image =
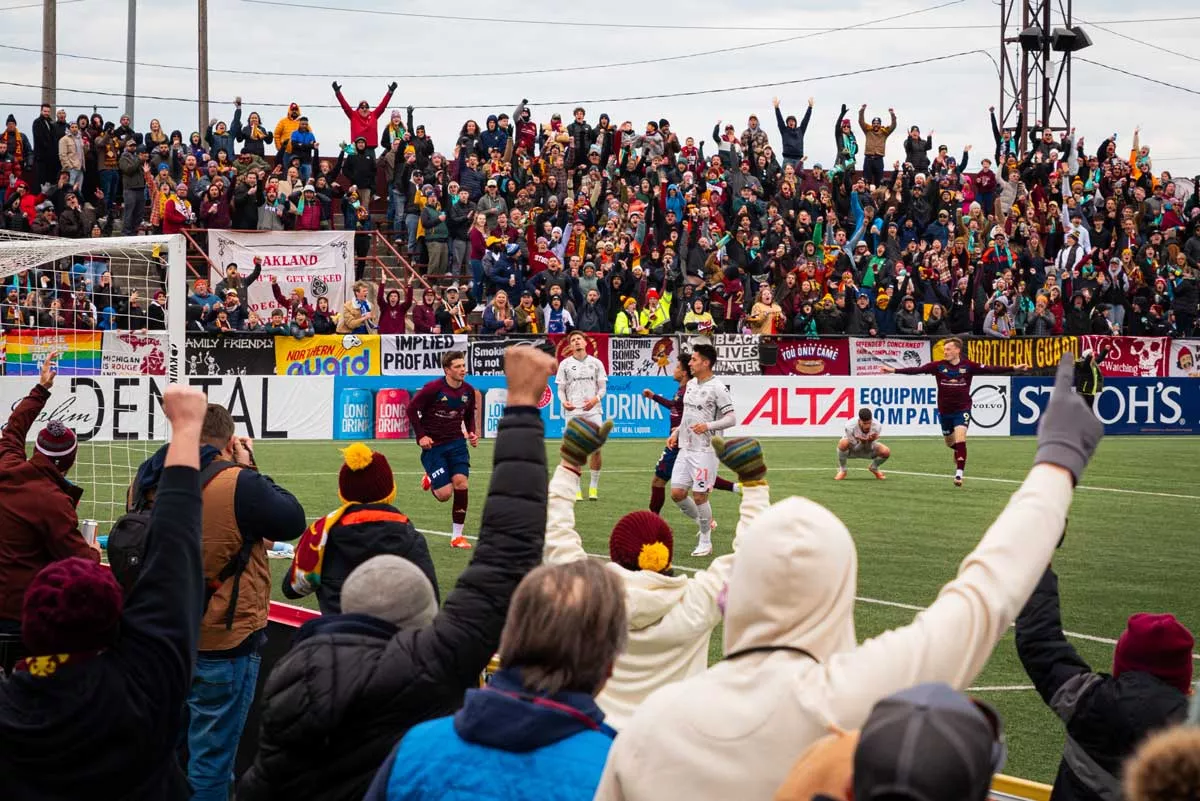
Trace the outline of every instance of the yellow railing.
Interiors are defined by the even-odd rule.
[[[1023,799],[1027,801],[1049,801],[1052,788],[1048,785],[1003,775],[996,775],[992,781],[993,799]]]

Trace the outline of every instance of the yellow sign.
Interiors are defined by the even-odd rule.
[[[1080,351],[1080,338],[1076,336],[1055,336],[1005,339],[981,338],[965,339],[965,357],[973,362],[989,366],[1012,367],[1022,364],[1028,365],[1033,369],[1044,369],[1056,367],[1063,353],[1068,352],[1077,355]],[[934,343],[931,358],[935,361],[945,358],[941,341]]]
[[[275,337],[276,375],[380,376],[380,339],[379,335],[315,335],[302,340],[286,336]]]

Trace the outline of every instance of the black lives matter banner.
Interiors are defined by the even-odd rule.
[[[214,334],[189,332],[186,336],[185,359],[185,372],[189,375],[203,376],[212,375],[274,375],[276,371],[275,337],[269,334],[255,333],[238,333]]]
[[[460,334],[437,335],[433,334],[415,334],[411,335],[381,335],[381,374],[386,376],[401,375],[436,375],[442,371],[442,359],[446,353],[456,351],[466,353],[468,344],[468,336]]]
[[[718,362],[714,369],[715,373],[722,376],[737,375],[756,376],[761,375],[759,336],[754,335],[732,334],[717,334],[712,337],[712,342],[717,352]],[[697,338],[697,342],[702,340]]]
[[[512,346],[544,346],[549,341],[547,337],[530,336],[526,337],[475,337],[471,338],[467,351],[468,355],[468,374],[480,376],[496,376],[503,375],[503,354],[505,349]]]

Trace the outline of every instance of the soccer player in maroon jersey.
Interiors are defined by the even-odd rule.
[[[947,446],[953,450],[955,463],[954,485],[961,488],[967,457],[966,439],[972,405],[971,396],[971,386],[974,375],[993,375],[1006,374],[1013,371],[1023,372],[1029,369],[1028,365],[1018,365],[1014,368],[992,367],[977,364],[962,357],[963,340],[957,338],[950,338],[943,341],[944,359],[913,368],[894,368],[884,365],[883,372],[909,375],[932,374],[936,381],[938,392],[938,408],[943,436]]]
[[[414,435],[422,449],[421,460],[425,473],[422,483],[423,489],[429,489],[440,503],[453,498],[452,511],[453,536],[450,547],[468,549],[472,547],[462,533],[468,508],[468,482],[470,463],[467,441],[476,448],[479,440],[475,427],[475,389],[465,382],[466,367],[465,354],[460,351],[449,351],[442,360],[445,377],[426,384],[412,399],[408,408],[408,416]]]

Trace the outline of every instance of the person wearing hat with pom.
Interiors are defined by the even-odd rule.
[[[49,400],[57,370],[57,353],[49,353],[40,368],[39,382],[26,397],[16,404],[0,436],[0,599],[0,634],[14,635],[19,632],[22,615],[22,601],[26,588],[40,570],[55,560],[78,557],[99,563],[100,555],[97,545],[86,541],[80,532],[76,508],[84,492],[65,478],[76,460],[78,444],[75,432],[58,419],[52,420],[37,434],[31,459],[26,456],[26,435]],[[11,669],[11,656],[0,668]]]
[[[743,487],[739,519],[731,553],[720,555],[705,569],[688,576],[673,570],[674,540],[672,529],[658,514],[645,510],[634,511],[619,519],[610,533],[608,569],[617,574],[624,584],[630,626],[628,648],[617,660],[610,678],[597,700],[609,723],[619,731],[646,697],[657,689],[706,670],[711,634],[723,617],[717,601],[731,573],[738,548],[749,525],[770,503],[763,452],[757,440],[744,438],[726,440],[713,439],[713,447],[722,462],[737,474]],[[601,425],[577,417],[568,423],[560,451],[561,460],[550,482],[544,560],[548,565],[588,559],[576,527],[574,506],[585,462],[603,445],[614,424],[610,420]]]
[[[385,456],[361,443],[354,443],[342,451],[344,462],[339,472],[338,491],[341,506],[308,527],[297,544],[294,558],[282,582],[282,592],[292,600],[316,592],[322,615],[340,614],[342,588],[347,578],[357,566],[380,554],[392,554],[408,560],[417,566],[433,586],[436,598],[438,591],[437,578],[425,539],[416,530],[408,517],[393,506],[397,490],[392,471]]]
[[[1121,798],[1121,780],[1124,763],[1150,732],[1184,721],[1192,692],[1194,635],[1172,614],[1134,613],[1116,644],[1111,674],[1095,672],[1065,637],[1062,626],[1058,576],[1049,566],[1016,620],[1016,649],[1023,666],[1045,703],[1065,722],[1066,741],[1051,796],[1062,801],[1100,801]]]
[[[0,681],[0,797],[7,799],[184,799],[191,794],[176,754],[183,725],[181,711],[191,679],[203,604],[199,440],[207,403],[202,390],[172,384],[164,392],[161,405],[172,427],[139,579],[126,598],[111,571],[90,558],[69,557],[48,565],[37,574],[24,593],[22,635],[31,655],[22,661],[10,681]],[[52,503],[48,492],[25,492],[40,505]]]

